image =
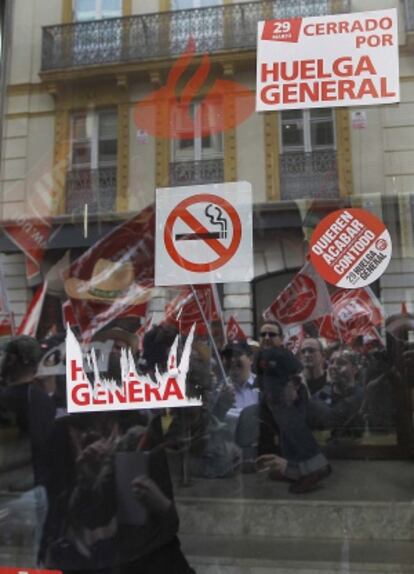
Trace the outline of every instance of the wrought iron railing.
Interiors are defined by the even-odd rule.
[[[413,32],[414,30],[414,0],[404,0],[405,12],[405,26],[407,31],[409,32]]]
[[[318,198],[322,199],[327,198],[335,198],[339,197],[339,187],[338,176],[337,155],[335,150],[322,150],[308,153],[298,152],[284,153],[280,155],[280,175],[281,195],[282,199]]]
[[[42,71],[80,67],[89,65],[110,64],[122,62],[133,62],[172,57],[181,54],[184,50],[190,38],[194,38],[196,53],[211,53],[232,50],[254,50],[257,42],[257,22],[267,18],[279,17],[310,16],[349,11],[350,0],[263,0],[258,2],[249,2],[125,17],[44,27],[42,46]]]
[[[66,214],[78,214],[83,213],[84,205],[88,203],[88,212],[91,214],[101,214],[114,212],[116,203],[117,175],[116,167],[103,167],[95,170],[85,169],[76,169],[67,172],[66,183]]]
[[[169,171],[170,186],[190,185],[194,185],[206,183],[219,183],[224,181],[224,163],[223,159],[207,159],[209,160],[193,161],[183,161],[171,163],[170,162]]]

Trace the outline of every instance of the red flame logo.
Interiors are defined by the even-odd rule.
[[[156,137],[182,140],[216,134],[233,128],[245,121],[254,112],[255,102],[254,93],[243,85],[230,80],[216,79],[208,89],[211,64],[208,54],[204,54],[197,69],[181,88],[185,74],[188,70],[196,50],[194,39],[190,39],[184,52],[175,63],[169,73],[166,85],[153,92],[137,104],[135,111],[135,121],[137,128],[143,130]],[[198,99],[197,95],[202,89],[204,94],[202,98]],[[192,109],[192,103],[199,103],[196,107]]]

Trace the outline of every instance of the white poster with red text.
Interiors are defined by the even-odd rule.
[[[387,104],[399,102],[399,71],[397,9],[301,18],[267,20],[258,24],[257,79],[256,110],[263,111]]]
[[[102,357],[96,351],[94,342],[85,353],[69,327],[67,327],[66,348],[66,371],[67,409],[69,413],[96,412],[138,409],[150,409],[197,406],[202,404],[201,399],[188,396],[186,383],[196,325],[194,323],[185,342],[180,359],[178,359],[178,345],[179,335],[175,339],[169,353],[166,371],[161,373],[157,366],[153,375],[138,373],[136,369],[135,360],[130,349],[122,349],[119,359],[120,363],[121,380],[115,380],[103,373]]]

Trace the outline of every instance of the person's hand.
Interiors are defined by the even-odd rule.
[[[287,464],[287,460],[276,455],[272,454],[266,454],[261,456],[256,459],[256,466],[258,473],[270,473],[275,471],[281,475],[284,475],[286,470]]]
[[[169,509],[172,503],[164,493],[160,489],[153,480],[145,476],[139,476],[134,479],[131,484],[136,499],[141,502],[150,510],[157,513],[165,514]]]
[[[94,463],[101,462],[105,457],[109,455],[116,445],[119,439],[118,435],[118,431],[117,427],[113,427],[111,434],[106,438],[102,437],[96,440],[84,448],[79,454],[78,460],[84,462],[89,462]]]
[[[224,385],[220,393],[219,398],[219,402],[222,409],[226,411],[231,408],[234,404],[235,400],[235,391],[232,385],[228,384]]]
[[[290,405],[294,403],[298,398],[298,389],[294,381],[290,380],[287,384],[285,388],[285,399],[288,405]]]

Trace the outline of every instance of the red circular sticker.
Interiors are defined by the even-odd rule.
[[[392,251],[392,244],[390,235],[383,222],[369,212],[362,209],[351,208],[334,211],[321,221],[312,235],[310,245],[310,254],[313,265],[323,278],[328,282],[342,288],[358,288],[366,286],[378,279],[388,266]]]

